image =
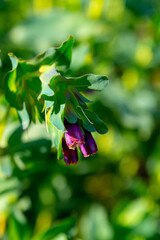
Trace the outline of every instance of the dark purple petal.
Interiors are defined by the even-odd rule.
[[[79,123],[72,123],[74,124],[69,123],[65,118],[64,120],[64,124],[67,131],[66,133],[65,131],[65,134],[66,142],[69,148],[72,149],[79,146],[83,143],[84,143],[84,137],[82,132],[78,124]]]
[[[88,145],[89,145],[90,151],[91,154],[95,154],[98,150],[96,143],[90,132],[87,132],[86,137]]]
[[[64,161],[65,161],[67,165],[74,164],[76,164],[78,161],[78,156],[77,149],[73,150],[68,148],[68,147],[64,138],[62,140],[62,145],[63,151]]]
[[[84,134],[85,139],[85,143],[80,146],[82,154],[85,156],[83,157],[87,157],[91,154],[94,154],[98,151],[96,143],[90,132],[84,129],[85,135]]]
[[[70,148],[72,158],[71,156],[71,162],[72,164],[76,164],[78,161],[78,156],[77,147],[75,150],[71,150]]]
[[[87,143],[85,143],[81,145],[80,148],[82,153],[84,157],[88,157],[90,154],[90,149]]]

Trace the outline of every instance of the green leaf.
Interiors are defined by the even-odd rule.
[[[82,121],[83,127],[87,130],[91,132],[95,132],[96,130],[93,124],[89,119],[82,108],[80,106],[76,108],[76,111],[80,118],[80,121]]]
[[[7,100],[10,104],[10,106],[14,107],[20,110],[21,109],[23,108],[23,98],[19,88],[18,87],[17,83],[21,80],[19,78],[17,82],[17,75],[18,61],[17,57],[11,54],[9,54],[9,57],[11,61],[12,65],[12,70],[10,71],[9,72],[5,80],[5,95]]]
[[[67,82],[70,86],[75,88],[79,91],[84,91],[88,89],[95,90],[102,90],[107,86],[108,82],[108,78],[106,76],[102,76],[91,74],[87,74],[79,77],[75,77],[67,78],[68,81]]]
[[[117,221],[120,225],[128,227],[137,226],[142,222],[142,219],[144,219],[145,215],[150,212],[150,203],[149,199],[140,197],[142,198],[134,199],[136,200],[129,202],[127,205],[126,203],[124,207],[121,211],[117,217]]]
[[[105,208],[99,204],[93,204],[87,210],[82,217],[80,221],[80,231],[81,237],[82,239],[93,240],[110,240],[114,239],[114,232],[112,228],[112,226],[109,220],[108,215]],[[119,238],[122,239],[124,238]],[[87,235],[87,239],[86,237]]]
[[[56,66],[56,70],[64,72],[68,69],[69,66],[71,61],[73,44],[74,41],[73,36],[71,36],[64,42],[63,42],[61,46],[56,48],[50,48],[45,52],[39,55],[32,59],[28,60],[21,60],[20,64],[24,72],[38,71],[41,65],[52,65],[54,62]]]
[[[27,89],[28,87],[30,91],[31,91],[37,96],[40,94],[41,90],[41,86],[42,84],[39,78],[37,77],[27,77],[27,74],[26,76],[25,82],[27,86]]]
[[[47,108],[51,107],[54,103],[54,92],[48,85],[51,79],[56,75],[58,75],[58,74],[55,69],[55,68],[52,69],[44,73],[40,76],[40,79],[42,83],[42,86],[41,91],[38,97],[38,99],[44,99],[45,101],[45,107]]]
[[[25,104],[26,110],[29,116],[30,122],[32,122],[30,121],[36,122],[36,109],[35,111],[37,100],[33,95],[32,96],[28,90],[25,97]],[[23,113],[26,115],[24,116],[27,120],[27,114],[24,112],[22,112],[23,115]]]
[[[42,84],[42,88],[41,92],[38,97],[38,99],[43,98],[45,100],[49,101],[53,101],[54,99],[53,94],[54,96],[54,93],[52,89],[50,89],[50,88],[47,84],[43,83]]]
[[[1,49],[0,51],[0,70],[2,67],[2,60],[1,53]]]
[[[12,70],[15,70],[17,68],[18,64],[18,60],[16,56],[15,56],[11,53],[8,54],[12,64]]]
[[[63,131],[64,131],[64,127],[61,117],[63,111],[65,106],[65,104],[61,105],[60,106],[60,110],[57,114],[53,112],[53,114],[52,112],[49,118],[50,121],[58,130]]]
[[[108,129],[104,123],[95,113],[88,110],[84,110],[84,112],[87,117],[92,123],[98,133],[103,134],[107,133],[108,131]]]
[[[21,183],[18,181],[19,180],[13,177],[12,179],[10,176],[10,178],[6,180],[2,179],[4,180],[1,179],[0,184],[0,197],[1,199],[2,195],[7,193],[10,194],[12,192],[16,192],[17,197],[18,197],[18,193],[20,188],[21,188]]]
[[[53,68],[41,74],[40,79],[42,83],[50,84],[49,83],[50,81],[54,76],[59,75],[60,75],[56,70],[54,66]]]
[[[18,209],[15,210],[13,214],[9,217],[9,221],[7,234],[9,239],[18,240],[26,240],[30,239],[30,231],[27,221],[26,223],[26,219],[22,212]]]
[[[59,160],[63,159],[63,154],[62,143],[62,139],[63,135],[62,134],[61,140],[60,140],[58,149],[57,154],[57,159]]]
[[[56,67],[57,71],[64,72],[67,70],[70,65],[72,56],[72,50],[74,41],[73,36],[70,36],[67,41],[64,42],[60,47],[55,50],[57,50],[56,55],[57,53],[56,60]]]
[[[23,135],[23,129],[20,127],[18,127],[10,136],[8,140],[8,146],[12,148],[15,148],[13,147],[21,143],[22,133]]]
[[[47,108],[51,108],[53,106],[54,102],[53,100],[52,102],[50,98],[49,100],[45,100],[45,107]]]
[[[19,115],[23,130],[24,129],[26,129],[29,125],[30,121],[28,113],[26,109],[25,102],[23,105],[23,109],[18,111],[18,115]]]
[[[75,110],[74,109],[73,105],[72,105],[71,101],[67,101],[65,105],[64,113],[64,117],[68,120],[68,122],[72,123],[76,123],[77,121],[78,116]]]
[[[63,133],[63,132],[59,130],[48,120],[47,124],[49,133],[51,138],[52,146],[53,147],[55,146],[57,150],[59,147],[59,146]]]
[[[53,225],[53,227],[52,227],[48,230],[42,234],[38,234],[38,235],[32,238],[32,240],[50,240],[57,236],[58,234],[63,233],[68,233],[74,226],[76,222],[76,218],[75,217],[71,217],[71,218],[66,219],[58,222]]]
[[[75,93],[74,94],[81,104],[84,105],[84,103],[91,103],[91,101],[89,100],[77,91],[74,89],[71,90]]]
[[[79,102],[75,95],[73,93],[71,89],[69,98],[71,102],[74,106],[75,108],[79,106]]]
[[[8,156],[5,156],[1,157],[1,171],[5,177],[10,177],[12,175],[13,171],[13,169],[10,157]]]
[[[66,79],[60,75],[55,75],[57,76],[54,76],[51,80],[49,84],[49,86],[54,92],[54,109],[55,113],[58,113],[60,110],[60,106],[66,102],[68,97],[69,97],[69,92],[68,87],[66,81]]]

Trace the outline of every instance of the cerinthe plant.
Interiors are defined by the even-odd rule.
[[[65,72],[69,67],[71,60],[73,44],[74,41],[71,35],[59,48],[52,48],[30,60],[22,60],[10,53],[9,56],[12,63],[12,70],[7,75],[5,83],[5,92],[6,98],[11,106],[17,109],[22,125],[23,129],[26,129],[32,121],[35,122],[37,118],[41,122],[46,121],[46,125],[51,137],[52,145],[56,147],[58,151],[58,159],[64,158],[67,165],[73,164],[77,163],[78,159],[77,148],[80,147],[82,154],[86,157],[97,152],[97,147],[91,133],[96,131],[101,134],[107,133],[107,128],[103,122],[94,112],[89,111],[87,105],[90,101],[83,96],[80,92],[88,90],[95,90],[99,91],[104,89],[108,82],[108,78],[105,76],[100,76],[92,74],[88,74],[78,77],[65,77]]]

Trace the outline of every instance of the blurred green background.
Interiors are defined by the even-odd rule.
[[[160,111],[160,2],[155,0],[20,0],[0,0],[0,72],[0,211],[0,239],[7,240],[65,240],[69,239],[82,240],[160,240]],[[100,151],[94,156],[86,159],[82,158],[76,166],[67,167],[64,162],[56,159],[56,149],[50,149],[51,144],[45,126],[39,124],[31,125],[27,131],[22,130],[16,111],[10,108],[4,97],[4,84],[6,72],[12,68],[7,53],[12,52],[18,57],[28,59],[53,46],[59,46],[71,33],[74,37],[75,41],[71,67],[67,75],[72,76],[78,76],[89,72],[110,77],[110,83],[103,92],[88,94],[88,98],[94,101],[88,106],[103,119],[109,128],[109,132],[104,135],[94,134]]]

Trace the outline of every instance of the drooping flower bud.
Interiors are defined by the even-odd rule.
[[[74,124],[69,123],[64,117],[64,124],[67,131],[66,133],[65,131],[65,136],[67,146],[68,144],[69,149],[74,149],[76,147],[81,146],[81,144],[85,143],[84,137],[82,132],[78,124],[79,123],[72,123]]]
[[[64,136],[62,140],[62,145],[64,160],[66,163],[66,165],[75,164],[78,162],[78,156],[77,149],[69,149],[64,138]]]
[[[81,144],[80,148],[82,153],[85,156],[83,157],[88,157],[90,155],[94,154],[98,151],[96,143],[90,132],[84,129],[84,133],[85,133],[84,137],[85,139],[85,143]]]

